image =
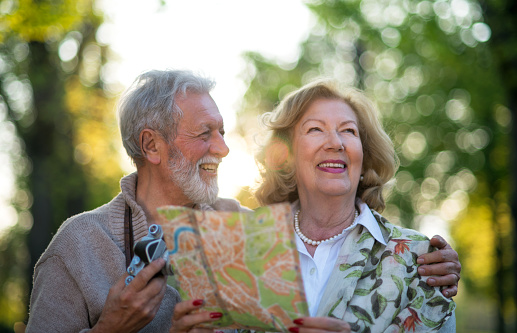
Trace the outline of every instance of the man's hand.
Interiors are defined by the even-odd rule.
[[[333,332],[337,332],[350,333],[351,331],[349,324],[340,319],[328,317],[304,317],[293,320],[293,322],[297,326],[290,327],[289,331],[293,333],[302,333]]]
[[[446,297],[450,298],[456,295],[458,291],[458,282],[460,279],[461,266],[457,252],[440,236],[436,235],[430,240],[430,244],[438,249],[437,251],[430,253],[424,254],[418,257],[417,263],[423,265],[418,268],[418,273],[423,276],[433,276],[426,281],[431,286],[447,286],[441,293]]]
[[[172,326],[169,332],[172,333],[197,332],[195,333],[209,332],[213,332],[213,329],[194,327],[197,325],[202,323],[215,321],[221,318],[223,314],[219,312],[202,312],[190,313],[193,311],[202,307],[204,300],[188,300],[176,304],[174,310]]]
[[[126,273],[110,288],[105,305],[98,321],[91,331],[96,333],[103,332],[137,332],[151,321],[155,316],[158,310],[166,290],[166,277],[161,274],[157,274],[165,264],[164,259],[159,259],[152,262],[136,275],[134,279],[126,287],[125,278],[129,275]]]

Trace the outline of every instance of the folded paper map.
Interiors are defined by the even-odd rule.
[[[222,319],[203,326],[211,328],[236,328],[266,331],[284,331],[293,326],[292,319],[309,315],[299,265],[299,259],[294,240],[294,233],[291,220],[291,210],[289,204],[277,204],[259,208],[251,212],[198,211],[183,207],[173,206],[162,207],[158,209],[174,275],[167,281],[178,290],[183,300],[192,299],[202,299],[206,301],[202,311],[223,312]]]

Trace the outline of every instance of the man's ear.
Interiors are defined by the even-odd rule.
[[[142,154],[145,160],[152,164],[158,165],[161,161],[161,149],[163,144],[163,140],[159,134],[153,130],[149,129],[144,129],[140,134],[140,145]]]

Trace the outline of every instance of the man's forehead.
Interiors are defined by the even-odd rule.
[[[212,98],[208,93],[193,93],[191,92],[176,101],[176,103],[183,112],[183,120],[188,121],[186,122],[194,121],[197,126],[211,126],[215,123],[217,123],[219,127],[223,125],[223,119],[214,100]]]
[[[205,111],[203,110],[217,111],[218,113],[218,108],[215,102],[211,96],[207,93],[187,93],[186,95],[176,99],[176,103],[181,110],[185,112],[194,111]]]

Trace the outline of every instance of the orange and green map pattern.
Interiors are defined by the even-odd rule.
[[[239,328],[270,331],[286,331],[288,327],[293,326],[292,319],[309,315],[300,272],[298,255],[294,241],[290,206],[286,204],[278,204],[259,208],[252,212],[232,212],[198,211],[176,206],[163,207],[159,209],[165,241],[168,247],[170,262],[175,272],[173,284],[179,291],[183,299],[205,299],[204,311],[218,311],[224,314],[222,319],[208,326],[220,328]]]

